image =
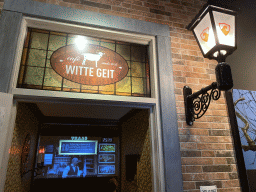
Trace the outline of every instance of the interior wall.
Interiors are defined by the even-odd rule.
[[[9,192],[9,191],[26,192],[30,191],[30,187],[31,177],[32,172],[30,171],[21,177],[20,171],[21,165],[21,156],[22,150],[26,135],[29,133],[31,136],[31,143],[29,151],[28,162],[28,170],[32,170],[35,153],[36,144],[37,138],[37,133],[39,126],[39,122],[38,118],[31,109],[28,104],[22,103],[18,103],[16,120],[15,125],[11,147],[9,150],[9,155],[10,153],[8,164],[6,179],[4,191]]]
[[[122,129],[121,138],[121,191],[126,192],[138,191],[152,191],[151,163],[151,147],[150,140],[149,117],[149,110],[141,110],[121,124]],[[126,174],[127,169],[126,166],[126,155],[139,155],[140,157],[137,162],[137,172],[135,177],[133,181],[127,181]],[[128,167],[128,169],[132,169],[134,167]]]

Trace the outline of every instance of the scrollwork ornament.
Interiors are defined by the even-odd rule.
[[[219,99],[221,95],[221,91],[219,89],[215,89],[214,90],[213,89],[211,93],[212,97],[213,100],[218,100]]]
[[[194,119],[198,119],[202,117],[205,113],[210,105],[211,99],[216,100],[218,100],[220,97],[221,93],[219,89],[211,89],[211,93],[206,92],[200,95],[196,98],[193,101],[193,106],[194,112],[193,110],[194,118]]]

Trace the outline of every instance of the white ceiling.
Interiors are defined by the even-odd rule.
[[[132,108],[124,107],[107,106],[101,105],[94,105],[76,104],[72,104],[52,103],[37,103],[37,105],[43,114],[43,115],[47,116],[56,117],[72,117],[85,118],[106,119],[118,120],[128,113]]]

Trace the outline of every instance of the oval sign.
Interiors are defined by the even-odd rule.
[[[55,51],[51,56],[50,61],[51,65],[55,72],[66,79],[80,84],[97,86],[98,85],[106,85],[115,83],[121,80],[127,76],[128,70],[128,65],[126,61],[122,56],[115,52],[107,48],[98,45],[94,45],[90,44],[82,51],[78,50],[74,44],[62,47]]]

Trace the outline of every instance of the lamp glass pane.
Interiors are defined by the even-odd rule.
[[[216,43],[212,27],[209,13],[207,13],[203,19],[200,22],[194,29],[194,31],[202,49],[204,54],[207,54],[216,44]]]
[[[215,11],[213,11],[213,14],[217,32],[218,37],[219,41],[220,44],[235,47],[235,16]]]

